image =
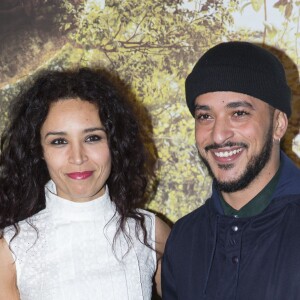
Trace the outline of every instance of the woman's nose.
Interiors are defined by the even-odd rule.
[[[87,156],[85,152],[84,147],[81,145],[72,145],[71,150],[70,148],[69,162],[74,164],[78,164],[79,165],[83,163],[87,160]]]

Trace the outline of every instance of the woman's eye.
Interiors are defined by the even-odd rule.
[[[88,136],[86,139],[86,142],[96,142],[101,140],[103,138],[101,136],[97,135],[90,135],[92,136]]]
[[[59,139],[54,139],[53,142],[52,140],[50,144],[55,145],[62,145],[67,144],[67,141],[66,140],[62,138],[57,138]]]

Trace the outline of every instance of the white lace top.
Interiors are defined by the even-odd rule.
[[[132,219],[126,223],[133,243],[128,244],[123,235],[119,236],[115,248],[115,256],[112,250],[112,242],[116,231],[117,217],[114,204],[110,201],[107,187],[104,196],[89,202],[77,203],[63,199],[55,195],[56,191],[54,183],[50,181],[46,186],[46,208],[28,220],[20,222],[21,231],[17,237],[11,241],[11,249],[16,260],[17,282],[20,294],[22,300],[128,300],[151,299],[152,278],[156,268],[156,257],[155,252],[142,244],[135,235],[135,223]],[[154,214],[141,210],[145,214],[148,233],[151,239],[150,243],[154,248],[155,226]],[[12,227],[6,229],[5,238],[8,243],[13,235]]]

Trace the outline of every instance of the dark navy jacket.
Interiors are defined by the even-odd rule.
[[[162,286],[163,300],[300,300],[300,171],[283,152],[281,158],[282,168],[279,180],[270,205],[261,213],[255,217],[245,218],[236,218],[224,215],[217,193],[214,189],[211,198],[201,207],[176,222],[168,239],[163,259],[162,272]]]

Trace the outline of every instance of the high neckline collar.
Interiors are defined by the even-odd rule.
[[[108,210],[108,209],[112,204],[109,194],[108,188],[106,185],[104,195],[101,196],[93,200],[85,202],[76,202],[68,200],[58,196],[56,193],[56,187],[54,182],[51,179],[45,186],[46,203],[46,207],[55,213],[56,216],[64,216],[64,217],[77,215],[83,217],[89,215],[89,216],[94,215],[98,215],[102,211],[103,213]]]

